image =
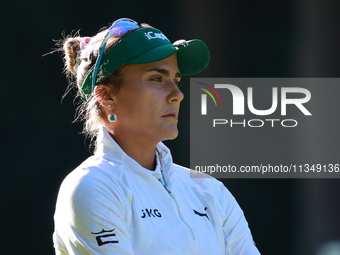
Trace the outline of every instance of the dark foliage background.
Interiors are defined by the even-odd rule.
[[[52,246],[53,216],[56,198],[60,183],[67,174],[89,155],[88,144],[79,133],[83,127],[81,123],[72,124],[75,109],[71,93],[61,103],[61,98],[67,86],[66,77],[62,74],[63,64],[60,54],[56,53],[42,57],[54,48],[53,39],[62,39],[62,33],[69,34],[80,29],[81,35],[93,35],[102,27],[121,17],[130,17],[139,21],[148,23],[162,30],[170,40],[199,38],[207,43],[211,51],[211,63],[208,69],[195,77],[340,77],[339,23],[340,2],[335,0],[257,1],[210,0],[162,1],[86,1],[6,1],[1,9],[2,27],[2,60],[1,64],[2,82],[2,94],[1,107],[2,111],[1,154],[2,162],[1,221],[3,254],[55,254]],[[262,254],[316,254],[320,247],[328,242],[340,239],[340,207],[339,203],[340,179],[305,179],[301,180],[289,179],[223,179],[225,184],[238,200],[245,213],[258,247]],[[166,144],[171,148],[176,163],[189,166],[189,85],[189,78],[184,78],[182,85],[186,98],[183,103],[180,118],[180,137]],[[324,147],[321,140],[314,150],[310,150],[307,136],[296,156],[303,158],[307,150],[319,157],[333,149]],[[315,136],[326,131],[311,127],[310,134]],[[324,100],[337,100],[334,94]],[[330,127],[329,133],[338,131]],[[338,122],[338,116],[332,116]]]

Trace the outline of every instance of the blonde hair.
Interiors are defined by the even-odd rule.
[[[73,36],[68,36],[62,43],[62,49],[64,53],[65,72],[69,80],[69,86],[65,94],[66,94],[74,87],[77,92],[76,97],[83,98],[83,96],[80,90],[80,86],[87,72],[96,62],[98,55],[98,50],[104,38],[108,31],[108,29],[101,29],[101,31],[91,38],[91,40],[80,50],[81,41],[86,37],[80,37],[78,32]],[[91,142],[97,136],[100,126],[104,126],[108,125],[100,104],[92,94],[87,101],[82,100],[77,109],[75,121],[84,121],[84,124],[82,133],[91,138]],[[106,78],[102,84],[114,87],[114,92],[117,93],[122,85],[122,72],[123,66]],[[121,40],[126,34],[121,37],[117,37],[111,36],[107,42],[104,54],[113,46]],[[140,27],[151,27],[150,25],[142,23]],[[78,64],[76,71],[74,67]]]

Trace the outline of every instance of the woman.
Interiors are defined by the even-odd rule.
[[[176,138],[178,133],[177,126],[179,108],[183,95],[178,86],[182,75],[189,75],[197,73],[205,69],[209,61],[209,52],[205,44],[200,40],[170,42],[162,32],[145,24],[139,24],[129,19],[119,19],[110,28],[99,33],[92,38],[69,37],[64,43],[66,65],[69,71],[75,75],[77,86],[84,99],[82,115],[85,121],[85,132],[96,138],[96,149],[94,154],[66,177],[61,186],[56,207],[55,218],[54,246],[57,254],[254,254],[259,254],[252,240],[249,228],[242,211],[233,197],[223,184],[212,178],[191,178],[189,169],[173,164],[170,151],[161,141]]]

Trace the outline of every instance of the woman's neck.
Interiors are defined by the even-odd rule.
[[[150,141],[139,137],[134,139],[130,136],[131,137],[124,137],[120,136],[110,133],[111,136],[117,143],[126,154],[132,158],[143,167],[152,171],[156,169],[156,150],[155,148],[157,144],[156,142],[152,143]]]

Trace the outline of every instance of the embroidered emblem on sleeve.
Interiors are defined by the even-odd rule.
[[[112,233],[115,229],[114,227],[112,230],[107,230],[101,229],[103,230],[97,233],[93,232],[91,232],[91,234],[96,235],[96,239],[98,244],[98,246],[100,246],[111,243],[119,243],[119,241],[117,240],[112,240],[112,236],[113,237],[117,235],[114,233]],[[105,234],[102,233],[110,233],[112,234]],[[99,234],[103,234],[102,236]]]

